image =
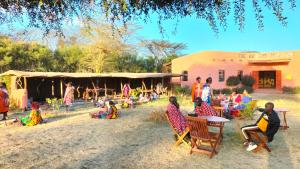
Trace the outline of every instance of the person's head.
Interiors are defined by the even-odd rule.
[[[170,98],[169,96],[169,102],[174,105],[179,109],[179,105],[177,101],[177,98],[175,96],[171,96]]]
[[[109,101],[109,104],[110,106],[114,106],[115,105],[113,101]]]
[[[1,88],[6,89],[6,84],[3,82],[0,83],[0,88],[3,89]]]
[[[207,85],[208,84],[212,84],[212,78],[210,77],[209,76],[206,80]]]
[[[34,110],[38,110],[39,108],[39,104],[37,102],[33,101],[32,103],[31,101],[31,109]]]
[[[265,109],[266,113],[271,113],[272,112],[274,108],[274,104],[271,102],[269,102],[265,104]]]
[[[243,95],[247,96],[248,95],[249,95],[246,89],[243,91]]]
[[[197,83],[200,83],[201,81],[201,77],[197,77],[196,80]]]
[[[196,99],[195,97],[195,101],[197,106],[201,106],[203,101],[201,97],[197,97]]]

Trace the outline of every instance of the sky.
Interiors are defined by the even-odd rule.
[[[289,9],[289,4],[285,3],[285,8],[284,15],[288,17],[288,24],[285,28],[267,8],[263,8],[264,22],[264,30],[259,32],[251,4],[246,4],[246,18],[244,31],[242,32],[238,30],[238,26],[234,24],[233,13],[233,9],[231,9],[231,13],[227,20],[228,27],[225,32],[220,28],[220,32],[217,36],[209,26],[207,21],[202,19],[198,19],[194,16],[184,18],[179,20],[175,34],[173,32],[177,21],[171,20],[163,21],[163,26],[166,31],[164,35],[161,34],[157,23],[158,21],[158,16],[153,13],[147,23],[140,21],[136,21],[136,24],[142,27],[137,33],[137,37],[141,37],[144,39],[167,40],[171,42],[184,43],[188,47],[181,54],[189,54],[198,52],[211,50],[224,51],[257,51],[262,52],[296,50],[300,50],[300,1],[298,0],[296,9],[293,10]],[[82,24],[75,22],[72,24],[66,24],[66,31],[71,29]],[[34,32],[31,36],[34,38],[30,39],[35,41],[34,36],[41,40],[42,31],[40,33]],[[56,44],[54,40],[41,43],[47,43],[51,49],[55,48]],[[10,30],[1,25],[0,28],[0,32],[9,32]],[[19,26],[23,24],[16,24]]]
[[[288,17],[288,24],[285,28],[269,10],[263,10],[264,20],[264,31],[259,31],[257,27],[257,23],[254,16],[252,5],[247,5],[246,12],[246,24],[243,32],[239,31],[237,25],[235,25],[231,11],[231,16],[228,17],[228,27],[226,31],[221,31],[217,36],[209,26],[207,21],[199,19],[195,17],[189,17],[179,20],[177,27],[176,35],[172,33],[174,29],[176,22],[171,20],[164,22],[163,25],[167,33],[163,37],[159,32],[159,28],[157,23],[158,19],[157,15],[152,15],[150,23],[138,22],[144,28],[138,32],[142,35],[142,36],[149,39],[164,39],[173,42],[184,43],[187,45],[187,49],[182,52],[185,54],[189,54],[208,50],[229,51],[255,51],[264,52],[277,51],[300,50],[300,3],[298,0],[296,9],[292,10],[288,7],[285,8],[284,15]]]

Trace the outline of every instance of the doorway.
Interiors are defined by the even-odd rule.
[[[272,89],[276,88],[276,71],[259,71],[259,80],[258,87],[261,88],[267,88]]]

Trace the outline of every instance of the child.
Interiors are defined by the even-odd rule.
[[[24,117],[20,117],[19,120],[17,117],[16,121],[21,123],[22,125],[27,126],[34,126],[42,122],[43,122],[42,115],[41,117],[41,112],[40,112],[38,103],[34,102],[32,102],[31,105],[31,109],[32,109],[30,114]]]
[[[107,114],[108,110],[108,108],[105,104],[104,102],[100,103],[99,104],[100,110],[98,112],[94,113],[90,113],[91,118],[102,118],[103,115]]]
[[[119,114],[118,116],[118,111],[113,101],[109,101],[109,105],[110,107],[108,113],[106,117],[106,119],[114,119],[118,118]]]
[[[265,104],[265,109],[259,109],[259,111],[263,111],[263,113],[262,114],[254,125],[250,125],[242,127],[241,129],[246,141],[244,144],[244,145],[248,145],[247,151],[251,151],[258,147],[257,146],[254,142],[253,142],[249,133],[247,132],[252,131],[261,131],[266,134],[267,138],[268,138],[268,142],[272,142],[274,136],[277,132],[280,126],[280,120],[277,114],[274,110],[274,104],[270,102],[269,102]],[[261,122],[261,120],[265,120],[264,119],[267,121],[267,125],[265,129],[264,129],[257,124]],[[267,131],[262,131],[265,130]]]

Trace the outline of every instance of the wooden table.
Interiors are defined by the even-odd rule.
[[[289,128],[288,124],[287,126],[286,113],[290,111],[286,108],[275,108],[274,110],[278,113],[282,113],[283,115],[283,123],[280,127],[285,130]]]
[[[220,114],[217,115],[220,117],[224,117],[225,108],[221,106],[213,106],[213,109]]]
[[[222,117],[216,116],[197,116],[200,118],[207,119],[208,122],[212,122],[223,123],[231,121],[227,119]]]

